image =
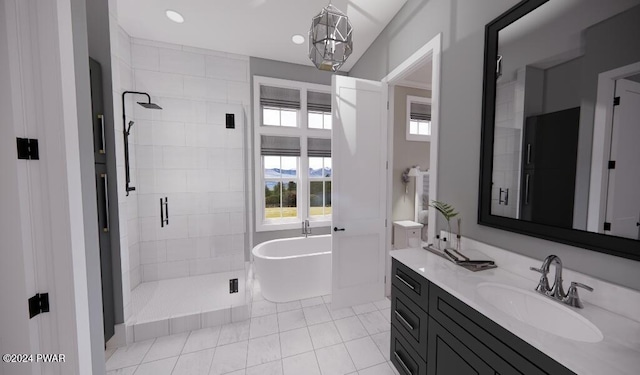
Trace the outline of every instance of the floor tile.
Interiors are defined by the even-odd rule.
[[[283,370],[282,361],[278,360],[276,361],[267,363],[253,367],[248,367],[246,370],[246,375],[283,375]]]
[[[308,352],[306,353],[282,359],[283,365],[284,375],[321,375],[318,365],[316,357],[315,352]]]
[[[281,354],[279,334],[278,333],[249,340],[247,360],[247,367],[254,366],[281,359]]]
[[[208,375],[214,355],[214,349],[209,349],[201,351],[181,355],[176,364],[172,375]]]
[[[328,295],[327,295],[322,296],[322,298],[325,304],[330,304],[332,299],[330,294]]]
[[[311,339],[307,327],[280,333],[280,341],[282,356],[283,358],[299,354],[313,350]]]
[[[277,314],[272,314],[274,315],[269,315],[253,318],[250,321],[250,332],[249,337],[250,339],[268,335],[273,334],[278,332],[278,325]]]
[[[373,366],[381,363],[385,363],[386,361],[371,338],[369,336],[344,343],[354,364],[358,370]]]
[[[250,320],[241,322],[228,324],[222,326],[220,330],[219,340],[217,345],[219,346],[246,340],[248,340],[249,336]]]
[[[388,361],[390,360],[390,331],[386,331],[378,334],[372,335],[370,336],[382,354],[384,358]]]
[[[137,366],[132,366],[134,367],[128,367],[115,370],[106,372],[106,375],[133,375],[136,370],[137,370]]]
[[[308,325],[312,325],[327,322],[332,320],[331,316],[329,312],[324,304],[320,305],[317,305],[303,308],[305,319]]]
[[[340,344],[316,350],[316,354],[318,362],[322,375],[341,375],[348,374],[356,370],[354,365],[350,358],[345,345],[341,343]]]
[[[368,336],[368,333],[356,315],[348,318],[336,320],[334,322],[340,334],[343,341],[348,341]]]
[[[324,304],[322,297],[316,297],[312,298],[306,299],[301,300],[301,304],[303,308],[317,305]]]
[[[251,317],[256,317],[273,314],[277,313],[277,306],[275,303],[268,301],[264,300],[262,301],[254,301],[252,305],[251,312]]]
[[[355,316],[355,314],[352,308],[350,307],[342,308],[333,310],[330,305],[326,305],[333,320],[343,319],[348,317]]]
[[[182,351],[182,353],[188,353],[197,351],[205,349],[214,348],[217,344],[219,339],[220,333],[220,327],[212,327],[193,331],[190,333]]]
[[[187,332],[175,335],[167,336],[157,338],[143,359],[143,363],[155,361],[161,359],[179,356],[183,348],[189,334]]]
[[[383,315],[384,318],[389,322],[391,322],[391,309],[389,308],[385,308],[387,309],[381,309],[380,311]]]
[[[352,307],[355,313],[357,314],[361,314],[370,312],[378,310],[376,306],[372,303],[364,303],[366,304],[357,305]]]
[[[291,301],[293,302],[282,303],[278,303],[277,306],[277,312],[279,313],[294,310],[303,308],[300,301]]]
[[[156,361],[144,363],[138,367],[139,368],[135,371],[135,375],[171,375],[174,368],[177,362],[178,358],[177,356],[171,358],[167,358]]]
[[[305,320],[303,311],[304,310],[301,309],[297,310],[289,311],[277,314],[278,320],[279,331],[281,332],[294,329],[305,327],[307,324]]]
[[[359,370],[358,374],[361,375],[393,375],[395,374],[393,370],[392,370],[387,362],[374,366],[361,370]]]
[[[391,362],[390,361],[388,362],[387,363],[392,370],[395,375],[400,375],[399,371],[395,368],[395,365]]]
[[[236,371],[235,371],[225,374],[226,375],[246,375],[246,370],[244,369]]]
[[[314,349],[318,350],[317,349],[333,345],[342,342],[341,337],[333,321],[329,322],[311,326],[308,327]]]
[[[118,348],[116,347],[112,347],[114,348],[106,348],[105,351],[105,362],[111,357]]]
[[[113,370],[126,367],[129,367],[140,364],[155,340],[156,339],[133,343],[124,347],[118,348],[109,359],[106,363],[106,367],[107,371]]]
[[[215,349],[215,353],[209,375],[216,375],[225,374],[234,371],[240,370],[246,368],[248,345],[248,341],[244,341],[223,346],[219,346]]]
[[[371,335],[391,330],[390,329],[390,324],[384,317],[380,311],[375,311],[367,313],[358,315],[358,317],[362,323],[369,334]]]
[[[374,302],[374,304],[378,310],[383,310],[391,307],[391,301],[387,298],[384,299],[379,301]]]

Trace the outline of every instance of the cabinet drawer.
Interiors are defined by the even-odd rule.
[[[426,362],[427,356],[427,337],[428,315],[406,296],[393,285],[392,290],[391,321],[394,326]]]
[[[392,326],[391,333],[391,349],[390,358],[395,367],[400,375],[426,375],[426,363],[411,347],[405,338]]]
[[[428,294],[429,290],[429,283],[427,279],[418,274],[395,259],[392,259],[392,285],[396,287],[408,297],[412,301],[418,305],[418,306],[427,313],[429,300]]]
[[[435,285],[430,283],[430,291],[429,316],[454,336],[464,341],[465,345],[492,367],[498,373],[502,375],[516,374],[539,375],[551,374],[556,375],[566,375],[574,373],[569,370],[537,349]],[[430,343],[430,349],[433,349],[433,343]],[[431,353],[427,360],[431,361]]]

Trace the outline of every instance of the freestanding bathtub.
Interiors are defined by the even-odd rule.
[[[268,301],[281,303],[331,294],[331,235],[314,236],[274,240],[262,243],[254,247],[252,251],[256,275],[259,281],[262,294]]]

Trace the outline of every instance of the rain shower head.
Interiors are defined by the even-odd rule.
[[[151,109],[162,110],[162,107],[154,103],[148,102],[150,103],[138,102],[137,103],[147,109]]]

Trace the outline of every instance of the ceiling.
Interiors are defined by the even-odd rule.
[[[293,34],[302,34],[306,39],[311,23],[311,18],[316,15],[328,4],[328,0],[145,0],[118,0],[118,15],[119,23],[132,37],[159,41],[306,65],[312,65],[307,56],[308,44],[296,45],[292,43],[291,38]],[[347,14],[351,21],[353,28],[354,51],[340,71],[349,71],[407,0],[333,0],[333,5]],[[167,9],[176,10],[184,16],[185,22],[180,25],[171,21],[164,15]]]
[[[404,76],[403,82],[408,83],[408,82],[417,84],[421,86],[430,87],[432,83],[432,70],[433,68],[432,61],[431,59],[426,62],[420,65],[421,66],[409,74],[405,78]]]

